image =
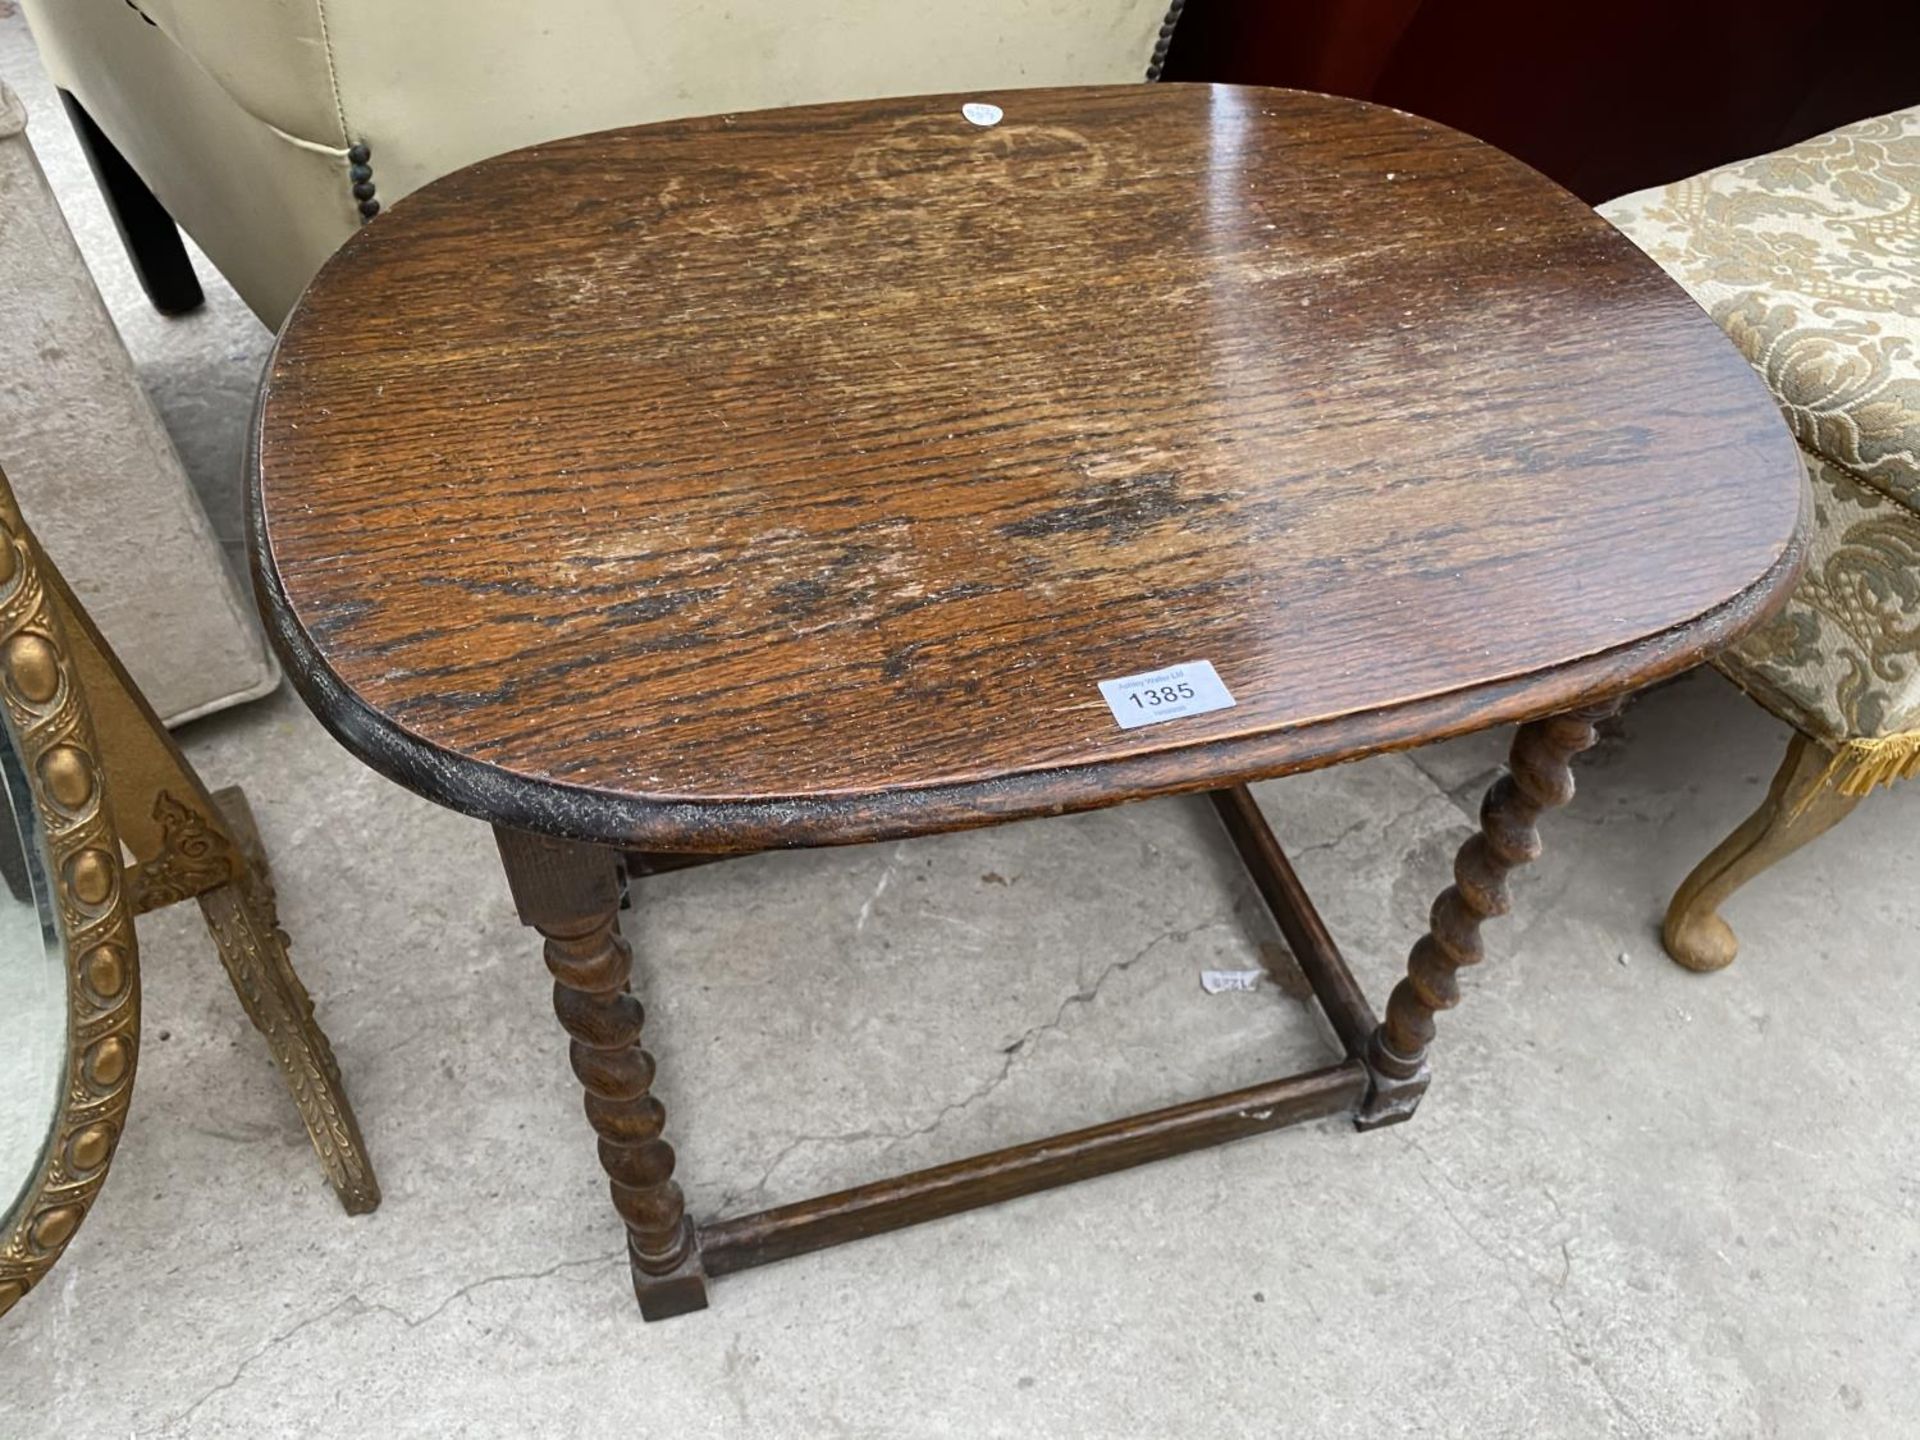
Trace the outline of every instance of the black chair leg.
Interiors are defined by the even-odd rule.
[[[59,93],[143,288],[154,307],[163,315],[178,316],[202,306],[204,296],[179,233],[171,216],[72,94],[63,90]]]

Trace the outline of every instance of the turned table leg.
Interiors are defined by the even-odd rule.
[[[631,1274],[644,1318],[661,1319],[706,1307],[705,1276],[680,1187],[673,1179],[674,1152],[663,1136],[665,1110],[651,1092],[655,1061],[640,1045],[644,1011],[627,989],[633,955],[618,928],[620,881],[617,853],[604,848],[496,827],[496,838],[520,919],[543,936],[545,961],[555,977],[554,1008],[569,1037],[572,1068],[585,1090],[585,1112],[598,1137],[600,1161],[608,1176],[614,1205],[627,1228]]]
[[[1356,1119],[1360,1129],[1369,1129],[1409,1119],[1429,1082],[1427,1053],[1435,1033],[1434,1013],[1459,1003],[1458,970],[1484,958],[1480,929],[1486,919],[1510,912],[1509,874],[1540,856],[1541,843],[1536,823],[1543,812],[1566,805],[1575,793],[1570,761],[1595,743],[1595,723],[1616,712],[1621,702],[1616,700],[1521,725],[1512,743],[1507,771],[1490,788],[1479,813],[1481,828],[1456,854],[1453,884],[1443,891],[1431,910],[1429,931],[1413,945],[1405,975],[1391,992],[1383,1021],[1371,1037],[1366,1056],[1373,1086]]]

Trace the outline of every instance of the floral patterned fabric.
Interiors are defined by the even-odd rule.
[[[1813,522],[1806,568],[1789,602],[1775,618],[1747,636],[1720,659],[1720,667],[1755,699],[1800,729],[1833,747],[1855,737],[1882,737],[1920,727],[1920,515],[1820,457],[1809,457]]]
[[[1920,107],[1852,125],[1785,150],[1611,202],[1600,209],[1701,302],[1768,381],[1803,445],[1909,505],[1920,509]]]
[[[1920,723],[1920,107],[1852,125],[1785,150],[1611,202],[1600,209],[1706,307],[1770,385],[1808,456],[1814,520],[1808,568],[1783,613],[1722,656],[1719,667],[1763,704],[1830,747],[1911,740]]]

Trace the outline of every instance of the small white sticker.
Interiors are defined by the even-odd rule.
[[[1233,707],[1236,703],[1209,661],[1198,660],[1130,676],[1098,682],[1098,687],[1120,727],[1128,729]]]
[[[1204,991],[1210,995],[1233,991],[1256,991],[1263,972],[1257,969],[1241,971],[1202,971],[1200,977],[1201,985]]]
[[[962,105],[962,113],[965,119],[977,126],[990,127],[1000,122],[1003,117],[1003,110],[996,105],[984,102],[969,102]]]

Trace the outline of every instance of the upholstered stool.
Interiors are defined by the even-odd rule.
[[[1858,123],[1783,150],[1609,203],[1601,211],[1674,276],[1732,337],[1772,388],[1805,452],[1814,521],[1808,568],[1784,611],[1715,662],[1738,686],[1798,731],[1765,802],[1686,879],[1673,899],[1664,928],[1668,952],[1689,969],[1716,970],[1733,960],[1738,942],[1716,910],[1745,881],[1837,823],[1871,788],[1920,771],[1920,114],[1919,107]]]

